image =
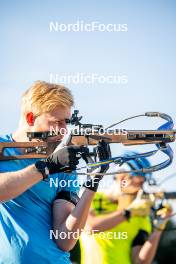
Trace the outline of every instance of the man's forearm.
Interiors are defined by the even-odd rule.
[[[58,230],[59,233],[64,232],[67,236],[64,240],[60,238],[56,239],[56,242],[58,246],[62,249],[66,251],[70,251],[74,246],[76,243],[77,239],[74,238],[74,235],[70,235],[70,234],[74,234],[76,231],[78,235],[79,235],[84,227],[86,222],[89,211],[95,192],[91,191],[92,190],[85,189],[84,193],[82,194],[81,198],[75,208],[69,214],[65,221],[61,224],[58,222],[61,222],[56,220],[55,218],[54,231]],[[57,202],[56,204],[53,206],[57,206]],[[55,210],[57,210],[56,207]]]
[[[0,173],[0,202],[3,202],[14,198],[21,194],[35,184],[42,180],[43,178],[41,173],[37,171],[35,165],[31,165],[21,170],[13,172],[10,172]]]
[[[151,234],[149,238],[142,247],[139,253],[139,261],[136,263],[143,264],[151,264],[154,257],[156,253],[157,249],[161,236],[162,232],[157,230]]]
[[[95,194],[96,193],[87,189],[85,189],[84,193],[83,193],[81,198],[77,205],[74,209],[70,215],[67,219],[66,221],[66,225],[69,230],[71,229],[72,231],[75,230],[84,228],[87,218],[91,204],[92,201]]]

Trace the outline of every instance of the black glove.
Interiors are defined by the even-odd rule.
[[[51,174],[62,172],[70,172],[76,169],[76,167],[78,164],[81,157],[81,154],[85,152],[88,153],[88,151],[89,151],[87,147],[79,146],[67,146],[69,147],[64,147],[55,152],[48,156],[49,157],[44,160],[38,161],[35,164],[36,168],[43,174],[44,178],[47,178],[48,175]]]
[[[109,159],[111,158],[111,153],[109,144],[102,140],[102,141],[99,142],[97,146],[93,149],[94,153],[95,159],[96,162]],[[89,175],[89,177],[86,182],[85,182],[83,186],[95,192],[97,191],[99,184],[100,180],[102,179],[104,175],[96,175],[98,176],[90,177]],[[106,165],[101,165],[99,170],[98,173],[106,173],[106,172],[109,168],[109,164],[104,164]]]
[[[110,159],[111,157],[111,152],[109,144],[102,140],[102,141],[99,142],[97,146],[93,149],[95,157],[95,161],[97,162]],[[106,165],[101,165],[100,173],[102,173],[106,172],[109,168],[109,164],[104,164]]]

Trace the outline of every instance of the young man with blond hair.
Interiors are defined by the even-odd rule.
[[[80,233],[85,224],[91,202],[95,193],[97,187],[86,188],[80,200],[77,195],[77,188],[74,187],[73,181],[77,179],[75,171],[79,158],[77,154],[86,149],[84,147],[74,146],[66,146],[55,152],[54,149],[50,150],[51,154],[45,160],[32,159],[28,159],[4,161],[0,161],[0,263],[5,264],[58,264],[66,264],[70,263],[68,252],[73,248],[77,240],[74,236],[68,236],[68,232],[73,233],[77,231]],[[42,81],[38,81],[24,93],[22,98],[21,115],[19,125],[16,131],[11,134],[0,137],[0,142],[25,142],[29,141],[26,135],[27,132],[40,132],[49,131],[50,127],[60,129],[66,129],[67,123],[71,116],[71,108],[73,104],[73,98],[70,90],[61,85],[52,84]],[[68,182],[73,184],[63,187],[50,186],[49,178],[56,180]],[[20,149],[6,149],[5,155],[18,155],[22,153]],[[62,136],[58,135],[47,140],[53,142],[62,140]],[[51,237],[51,230],[58,234],[67,234],[63,240],[61,236]],[[72,171],[72,174],[63,173],[68,170]]]

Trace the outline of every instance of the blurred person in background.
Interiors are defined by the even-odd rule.
[[[150,218],[150,210],[153,203],[153,197],[144,198],[142,188],[144,183],[152,174],[136,173],[124,173],[122,170],[122,173],[115,176],[114,184],[107,190],[103,192],[97,192],[94,198],[85,229],[81,236],[80,242],[81,246],[81,263],[84,264],[123,264],[150,264],[154,258],[163,231],[172,212],[170,205],[167,205],[157,212],[158,217],[155,220],[155,224],[152,231],[152,226]],[[138,170],[142,168],[146,168],[150,166],[149,161],[145,158],[137,158],[139,159],[127,161],[125,165],[125,170]],[[130,156],[138,153],[130,152],[126,152],[125,156]]]

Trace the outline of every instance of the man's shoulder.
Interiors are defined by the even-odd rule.
[[[7,134],[3,135],[0,134],[0,142],[9,142],[14,141],[12,139],[12,135],[11,134]]]

